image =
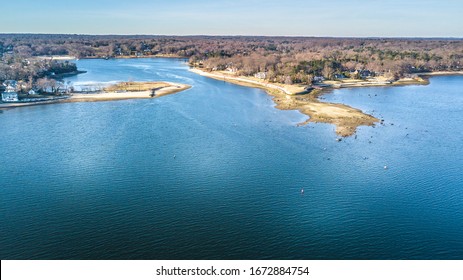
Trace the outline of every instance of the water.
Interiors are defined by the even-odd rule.
[[[270,97],[260,90],[238,86],[202,77],[190,72],[182,59],[139,59],[135,60],[79,60],[78,67],[89,72],[69,79],[74,83],[157,80],[186,83],[194,86],[187,91],[155,99],[89,103],[71,103],[19,108],[0,113],[0,225],[0,259],[463,259],[463,157],[462,132],[463,100],[461,76],[435,77],[428,86],[350,89],[337,90],[324,97],[329,101],[346,103],[385,119],[385,125],[360,128],[356,136],[337,143],[333,126],[324,124],[296,125],[306,118],[298,112],[276,110]]]

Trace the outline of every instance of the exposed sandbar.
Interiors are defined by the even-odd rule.
[[[191,86],[183,84],[163,82],[124,82],[105,88],[103,92],[93,93],[88,94],[84,93],[75,94],[71,95],[67,102],[82,102],[105,101],[117,100],[136,99],[144,99],[155,98],[179,92],[190,88]],[[155,90],[153,95],[153,90]]]
[[[276,104],[276,108],[283,110],[297,110],[310,117],[304,124],[311,122],[318,123],[327,123],[336,125],[336,134],[344,137],[353,135],[356,131],[357,127],[362,126],[372,126],[380,120],[359,110],[343,104],[330,103],[321,101],[317,98],[321,94],[321,90],[315,90],[309,93],[305,91],[304,87],[291,85],[289,86],[280,84],[268,83],[263,82],[246,77],[237,77],[221,72],[207,72],[197,69],[191,69],[191,71],[204,76],[240,85],[261,88],[265,90],[274,97],[273,100]]]
[[[63,96],[45,101],[29,102],[3,103],[0,104],[0,109],[5,109],[19,107],[50,104],[73,102],[88,102],[109,101],[133,99],[146,99],[155,98],[180,92],[190,88],[192,86],[183,84],[166,82],[124,82],[109,87],[100,92],[90,93],[74,93],[67,96]],[[154,95],[152,89],[155,89]]]

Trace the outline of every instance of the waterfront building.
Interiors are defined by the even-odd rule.
[[[18,100],[18,94],[15,92],[9,92],[7,91],[1,94],[2,100],[4,102],[17,102]]]
[[[16,91],[16,81],[8,80],[3,83],[4,86],[6,86],[6,90],[1,95],[1,100],[4,102],[17,102],[18,100],[18,95]]]

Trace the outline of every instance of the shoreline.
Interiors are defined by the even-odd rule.
[[[111,91],[95,93],[76,93],[72,95],[67,99],[62,102],[91,102],[108,101],[112,101],[134,99],[149,99],[156,98],[180,92],[191,88],[190,85],[175,83],[165,82],[162,82],[170,85],[157,90],[155,96],[151,96],[151,91],[147,90],[137,91],[129,91],[123,92]]]
[[[416,73],[416,75],[425,77],[428,76],[439,76],[456,75],[463,75],[463,71],[437,71],[433,72],[426,72]]]
[[[135,55],[117,56],[113,58],[116,59],[123,59],[140,58],[172,58],[183,59],[187,59],[188,57],[181,56],[177,55],[163,54],[158,54],[154,55],[143,55],[139,56]]]
[[[80,74],[84,74],[88,72],[84,70],[78,70],[74,71],[60,74],[57,74],[50,76],[51,78],[60,79],[68,77],[75,76]]]
[[[75,60],[78,59],[74,56],[68,55],[53,55],[47,56],[42,55],[40,56],[34,56],[32,57],[36,59],[47,60]]]
[[[125,59],[146,58],[170,58],[187,59],[188,57],[170,54],[158,54],[154,55],[125,55],[106,57],[78,57],[70,55],[62,55],[40,56],[34,56],[31,58],[45,60],[69,61],[73,60],[88,59]]]
[[[104,60],[119,59],[134,59],[153,58],[164,58],[183,59],[188,59],[188,57],[176,55],[162,54],[157,54],[155,55],[125,55],[106,57],[81,57],[79,58],[75,57],[74,60],[87,60],[100,59]]]
[[[161,82],[169,85],[156,91],[156,95],[151,97],[151,91],[147,90],[139,91],[132,91],[120,92],[112,91],[104,92],[104,91],[92,93],[75,93],[71,95],[44,101],[16,103],[0,103],[0,110],[11,109],[21,107],[43,105],[62,103],[85,102],[95,102],[112,101],[136,99],[151,99],[177,93],[191,88],[191,85],[167,82]]]
[[[338,89],[343,88],[369,87],[387,87],[394,86],[417,85],[429,85],[429,80],[420,76],[416,78],[402,78],[396,81],[393,81],[378,79],[361,80],[357,79],[346,79],[339,81],[326,81],[319,84],[314,84],[320,86],[320,85],[324,88]]]
[[[206,72],[193,67],[190,71],[203,76],[244,86],[254,87],[264,89],[269,95],[273,96],[273,100],[276,104],[276,108],[282,110],[297,110],[310,118],[299,125],[304,125],[311,122],[316,123],[326,123],[335,125],[337,134],[342,137],[346,137],[354,135],[358,126],[373,126],[380,121],[380,120],[357,109],[343,104],[324,102],[317,98],[327,92],[323,90],[313,90],[309,93],[301,86],[292,86],[278,85],[256,81],[245,77],[233,77],[220,72],[214,73]]]
[[[218,80],[226,81],[238,85],[259,88],[264,90],[273,97],[277,109],[284,110],[297,110],[310,118],[298,125],[304,125],[311,122],[332,124],[336,126],[336,133],[342,137],[346,137],[354,135],[359,126],[375,126],[376,123],[384,123],[380,120],[373,116],[365,113],[360,110],[344,104],[324,102],[318,98],[334,89],[364,87],[420,85],[428,85],[430,80],[426,77],[445,75],[463,75],[463,71],[444,71],[421,73],[416,73],[417,78],[402,78],[396,81],[389,81],[385,79],[378,78],[367,80],[346,79],[341,81],[327,81],[320,84],[309,92],[301,86],[293,85],[289,86],[255,80],[253,77],[236,76],[220,71],[209,72],[196,68],[189,68],[190,71],[200,75]]]

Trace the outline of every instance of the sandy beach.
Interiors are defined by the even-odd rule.
[[[347,79],[331,81],[324,81],[323,84],[327,85],[333,88],[342,88],[363,87],[367,87],[390,86],[413,85],[425,85],[430,84],[428,80],[419,76],[415,78],[402,78],[396,81],[391,81],[383,77],[378,77],[370,78],[365,80],[355,79]]]
[[[122,92],[114,91],[104,91],[96,93],[76,93],[58,98],[45,101],[33,102],[9,103],[0,103],[0,110],[18,107],[52,104],[58,103],[81,102],[87,102],[110,101],[133,99],[144,99],[157,98],[163,96],[180,92],[192,87],[184,84],[161,82],[148,82],[151,84],[161,85],[162,88],[157,89],[153,97],[151,90],[133,91],[126,91]]]
[[[54,55],[50,56],[38,56],[34,58],[45,60],[75,60],[76,58],[76,57],[68,55]]]
[[[327,123],[336,125],[336,132],[339,136],[346,137],[355,134],[357,127],[362,126],[373,126],[380,121],[373,116],[366,114],[362,111],[343,104],[330,103],[319,100],[318,97],[328,91],[321,89],[316,89],[308,93],[304,87],[296,85],[288,85],[264,82],[263,81],[253,77],[235,76],[229,73],[222,71],[207,72],[194,68],[189,71],[208,77],[240,85],[261,88],[274,97],[273,99],[276,104],[276,108],[283,110],[297,110],[310,117],[303,125],[311,122],[318,123]],[[441,71],[443,72],[417,73],[417,77],[411,78],[402,78],[396,81],[391,81],[383,77],[376,77],[365,80],[351,79],[347,79],[332,81],[324,81],[322,85],[332,89],[355,87],[390,86],[421,85],[428,85],[429,81],[425,76],[446,75],[463,75],[463,71]]]
[[[152,96],[150,90],[134,91],[130,91],[132,90],[122,92],[114,91],[107,91],[99,93],[82,94],[74,94],[68,99],[64,102],[84,102],[107,101],[117,100],[136,99],[144,99],[155,98],[167,95],[176,93],[187,89],[191,87],[191,86],[183,84],[173,83],[160,82],[152,84],[161,84],[163,87],[157,90],[155,96]]]
[[[273,100],[276,104],[276,108],[283,110],[297,110],[310,117],[308,120],[300,124],[303,125],[311,122],[316,123],[323,123],[334,124],[336,127],[336,133],[340,136],[345,137],[354,135],[358,126],[372,126],[380,120],[359,110],[343,104],[338,104],[319,101],[318,97],[323,93],[320,89],[307,93],[302,86],[286,85],[279,85],[261,82],[244,77],[234,77],[221,72],[217,73],[206,72],[198,69],[191,69],[191,71],[204,76],[245,86],[261,88],[274,97]]]

